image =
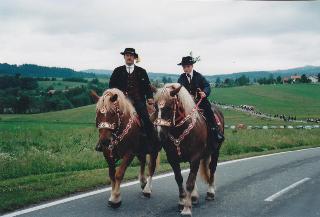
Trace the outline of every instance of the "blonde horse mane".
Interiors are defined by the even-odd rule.
[[[118,104],[120,111],[124,113],[125,115],[129,115],[131,118],[135,113],[136,112],[132,104],[126,97],[123,93],[123,92],[116,88],[105,90],[102,96],[99,99],[96,105],[96,111],[100,111],[104,108],[105,112],[109,112],[113,110],[114,108],[114,103],[116,102],[112,102],[110,98],[116,94],[117,96],[116,104],[117,103]]]
[[[186,114],[190,114],[195,107],[196,105],[193,98],[184,86],[183,85],[177,95],[181,104],[184,109],[186,113]],[[170,91],[180,87],[182,85],[178,83],[166,83],[163,88],[160,88],[157,92],[155,96],[155,100],[157,101],[162,100],[167,100],[173,97],[170,96]],[[197,111],[195,111],[198,120],[198,118],[200,118],[199,112]]]

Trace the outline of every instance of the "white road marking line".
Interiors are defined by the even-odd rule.
[[[55,201],[32,207],[26,209],[20,210],[0,216],[1,217],[13,217],[28,213],[39,210],[51,207],[57,205],[69,202],[75,200],[87,197],[106,192],[111,191],[111,187],[107,187],[102,189],[89,192],[80,194],[78,195],[69,197],[64,199],[60,199]],[[292,151],[281,152],[277,153],[263,155],[251,157],[240,159],[234,160],[218,163],[218,166],[222,166],[224,165],[236,163],[249,160],[273,156],[285,154],[293,152],[301,152],[316,149],[320,149],[320,147],[316,147],[314,148],[310,148]],[[156,176],[153,179],[155,180],[175,175],[173,174],[175,173],[171,172],[169,173],[167,173]],[[139,183],[139,181],[134,181],[130,182],[121,184],[121,187],[125,187],[134,185]],[[189,168],[181,171],[183,173],[189,172]]]
[[[301,180],[297,182],[296,182],[289,186],[274,194],[264,200],[264,201],[269,202],[271,202],[279,197],[293,189],[298,186],[311,179],[312,178],[305,178]]]

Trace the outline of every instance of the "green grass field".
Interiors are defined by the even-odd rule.
[[[95,127],[95,105],[91,105],[74,109],[39,114],[25,115],[0,115],[0,212],[4,212],[42,201],[64,196],[71,193],[92,189],[109,183],[107,176],[107,165],[100,153],[95,152],[94,148],[98,138],[98,133]],[[320,129],[306,130],[279,129],[275,130],[226,130],[226,140],[222,148],[220,160],[224,160],[279,151],[299,148],[319,146],[320,142]],[[230,110],[223,110],[227,125],[242,123],[249,125],[283,125],[283,121],[272,121],[255,117],[242,113]],[[126,179],[132,179],[137,177],[138,169],[138,163],[136,158],[126,174]],[[166,171],[171,169],[166,160],[165,154],[161,151],[161,166],[158,171]],[[296,107],[300,115],[304,116],[300,101],[292,100],[291,106]],[[227,89],[219,89],[219,91],[226,91],[235,98],[239,91],[236,87]],[[313,94],[309,101],[317,100],[318,96]],[[243,93],[238,93],[245,102],[251,99],[245,99]],[[256,86],[239,88],[242,90],[246,88],[255,90]],[[298,89],[310,89],[306,86],[297,86]],[[270,87],[260,86],[264,91]],[[311,86],[314,91],[319,87]],[[311,114],[319,112],[314,109]],[[270,106],[266,108],[277,110]],[[277,106],[278,102],[271,105]],[[214,90],[216,96],[218,90]],[[244,104],[238,100],[238,104]],[[260,101],[262,108],[264,104]],[[247,90],[243,92],[251,92]]]
[[[228,88],[215,88],[212,92],[211,99],[218,101],[218,102],[230,104],[239,105],[243,104],[255,106],[258,111],[274,114],[296,115],[298,119],[303,119],[311,117],[315,118],[320,117],[320,84],[296,84],[294,85],[258,85],[238,87]]]

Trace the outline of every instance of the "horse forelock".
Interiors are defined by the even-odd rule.
[[[98,101],[96,105],[96,110],[97,112],[103,110],[105,111],[103,112],[109,112],[111,111],[116,107],[114,106],[115,102],[110,101],[110,98],[116,94],[117,94],[118,97],[116,101],[118,105],[119,109],[123,114],[127,115],[132,116],[135,114],[135,110],[133,106],[123,93],[123,92],[116,88],[112,88],[105,91]]]
[[[195,107],[196,105],[193,98],[184,86],[182,86],[180,90],[177,94],[177,95],[182,106],[186,113],[186,114],[190,114]],[[166,83],[163,88],[160,88],[157,92],[155,97],[156,101],[160,101],[163,100],[167,101],[173,98],[172,97],[169,92],[181,86],[181,84],[177,83]],[[200,118],[198,111],[196,111],[197,118]]]

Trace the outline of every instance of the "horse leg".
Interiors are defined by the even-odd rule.
[[[179,198],[178,209],[181,211],[183,209],[185,201],[186,193],[186,192],[183,185],[183,178],[181,174],[181,170],[179,162],[176,161],[176,159],[172,159],[168,156],[167,156],[169,164],[170,164],[174,172],[176,182],[178,186],[179,190]]]
[[[116,170],[115,174],[115,178],[114,191],[113,191],[111,196],[111,200],[109,200],[109,204],[112,208],[116,208],[120,207],[121,203],[120,188],[120,184],[124,176],[124,174],[127,168],[133,159],[135,157],[131,154],[126,154],[123,158],[121,163],[119,167]]]
[[[147,183],[145,176],[145,171],[146,157],[145,155],[142,155],[138,156],[138,158],[140,162],[140,166],[139,179],[142,191],[144,189]]]
[[[115,165],[115,161],[114,159],[109,157],[107,153],[104,153],[104,156],[108,164],[109,170],[108,168],[109,174],[109,176],[111,184],[112,189],[111,190],[111,194],[109,198],[109,203],[110,205],[110,201],[114,201],[114,197],[115,181],[115,175],[116,169],[115,171],[116,166]]]
[[[190,166],[190,172],[187,181],[186,186],[187,192],[185,201],[184,205],[184,209],[182,210],[181,215],[186,216],[191,216],[192,214],[192,203],[191,194],[194,189],[197,175],[199,169],[200,161],[198,158],[197,160],[195,160],[191,161]]]
[[[198,190],[196,182],[193,190],[191,194],[191,198],[192,202],[193,205],[197,205],[199,202],[199,195]]]
[[[209,184],[206,197],[205,199],[209,201],[214,200],[215,198],[215,174],[217,166],[219,154],[219,149],[216,149],[211,155],[211,160],[209,165],[210,171],[210,175]]]
[[[157,158],[158,156],[158,152],[155,152],[150,154],[150,159],[148,165],[149,172],[149,176],[148,176],[146,185],[143,190],[143,195],[146,197],[150,198],[152,190],[152,178],[155,172]]]

